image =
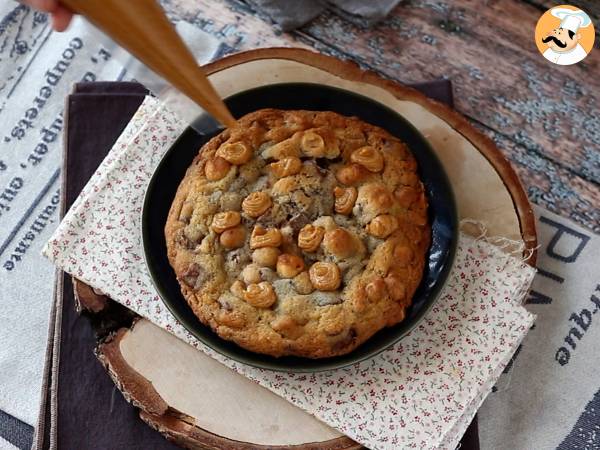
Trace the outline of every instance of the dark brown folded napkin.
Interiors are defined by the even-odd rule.
[[[88,319],[76,312],[73,297],[73,289],[70,276],[62,273],[62,289],[57,294],[63,301],[56,302],[61,306],[62,321],[60,325],[58,369],[56,384],[55,417],[50,417],[50,401],[46,401],[47,407],[44,448],[48,448],[50,440],[50,422],[55,420],[57,449],[178,449],[139,419],[138,410],[125,400],[93,353],[96,343],[96,337]],[[67,210],[110,149],[144,99],[148,91],[137,83],[108,83],[78,84],[67,100],[62,191],[63,211]]]
[[[177,448],[140,420],[136,409],[126,402],[94,355],[96,337],[87,319],[76,312],[73,299],[73,289],[70,277],[61,273],[56,294],[59,309],[56,316],[61,322],[57,325],[54,350],[60,353],[53,358],[58,362],[58,371],[48,367],[50,379],[54,375],[54,389],[49,389],[46,401],[46,416],[44,428],[44,449],[49,447],[52,422],[58,449],[172,449]],[[77,84],[67,101],[64,154],[63,159],[63,213],[68,209],[138,108],[147,92],[142,86],[134,83],[108,82],[100,83]],[[447,104],[452,104],[452,88],[450,82],[443,80],[414,86],[427,95]],[[462,440],[462,449],[479,450],[479,443],[475,418]],[[53,394],[55,402],[49,401]],[[123,308],[115,304],[113,308]]]

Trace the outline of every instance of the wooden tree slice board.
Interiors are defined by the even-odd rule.
[[[357,449],[361,446],[276,395],[239,375],[144,319],[139,319],[130,328],[122,328],[100,343],[96,353],[125,397],[140,409],[140,417],[168,438],[187,448],[246,449],[286,448],[303,449]],[[299,49],[263,49],[236,54],[208,65],[206,69],[218,92],[224,97],[246,89],[271,83],[292,82],[309,82],[326,84],[353,91],[377,100],[402,114],[427,138],[447,170],[456,195],[460,218],[467,218],[486,224],[489,236],[502,236],[522,242],[531,255],[527,262],[534,265],[537,242],[533,212],[518,178],[505,158],[490,140],[473,128],[463,116],[411,89],[361,70],[354,64]],[[74,280],[75,294],[80,305],[97,313],[104,299],[83,283]]]

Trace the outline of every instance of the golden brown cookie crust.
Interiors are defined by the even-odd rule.
[[[276,356],[291,355],[320,358],[348,353],[381,329],[402,321],[422,276],[425,256],[430,240],[426,194],[416,171],[416,162],[404,143],[378,127],[331,112],[291,111],[263,109],[242,117],[234,127],[225,131],[205,144],[189,168],[177,191],[165,228],[168,254],[184,295],[196,315],[222,337],[252,351]]]

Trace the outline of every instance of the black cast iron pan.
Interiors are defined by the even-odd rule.
[[[227,98],[225,102],[236,118],[261,108],[298,109],[332,111],[348,116],[356,116],[364,121],[383,128],[406,143],[418,161],[419,174],[425,186],[429,201],[429,218],[432,229],[432,241],[427,257],[424,276],[403,322],[380,331],[358,348],[346,355],[316,360],[294,357],[277,358],[248,351],[231,342],[222,339],[196,317],[181,294],[179,285],[167,258],[164,228],[170,207],[179,184],[200,147],[220,131],[210,119],[193,124],[195,129],[205,129],[206,133],[199,133],[191,128],[187,129],[167,152],[158,166],[148,186],[142,216],[143,245],[148,269],[159,294],[170,311],[195,337],[216,351],[237,361],[261,368],[284,371],[310,372],[340,368],[369,358],[393,345],[417,325],[438,297],[451,268],[457,240],[457,213],[451,186],[441,164],[425,139],[408,121],[392,110],[375,101],[348,91],[317,84],[299,83],[285,83],[265,86],[244,91]]]

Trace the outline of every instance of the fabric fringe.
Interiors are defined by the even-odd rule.
[[[489,236],[487,226],[482,221],[466,218],[459,221],[459,229],[463,232],[474,238],[475,242],[484,242],[493,245],[501,250],[510,257],[516,258],[525,264],[540,246],[530,249],[526,249],[525,242],[507,238],[503,236]]]

